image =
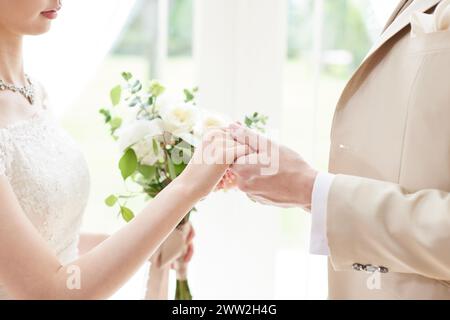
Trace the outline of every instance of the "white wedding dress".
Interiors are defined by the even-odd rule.
[[[89,191],[89,174],[86,162],[75,142],[58,124],[47,105],[40,107],[34,106],[38,111],[33,118],[15,123],[6,127],[0,128],[0,175],[6,176],[10,183],[24,212],[42,237],[54,252],[62,264],[66,264],[77,258],[78,237],[83,213],[87,203]],[[10,298],[0,283],[0,299],[6,299]]]

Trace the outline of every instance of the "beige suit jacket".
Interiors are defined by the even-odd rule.
[[[351,79],[344,91],[337,106],[331,136],[330,172],[338,174],[331,187],[328,200],[327,231],[330,249],[329,270],[329,299],[450,299],[450,52],[450,30],[421,35],[415,38],[410,37],[410,16],[412,12],[433,10],[440,0],[415,0],[398,14],[406,1],[402,1],[380,39]]]

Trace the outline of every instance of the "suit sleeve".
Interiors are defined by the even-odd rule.
[[[448,192],[440,190],[422,190],[411,192],[396,184],[357,177],[342,175],[337,175],[334,180],[329,193],[327,212],[327,234],[332,264],[336,270],[351,270],[354,264],[367,264],[386,267],[391,272],[420,274],[426,277],[441,280],[450,280],[450,197]]]

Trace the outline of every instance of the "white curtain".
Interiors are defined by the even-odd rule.
[[[26,55],[25,60],[27,72],[33,77],[39,79],[47,88],[50,93],[52,102],[56,106],[55,111],[60,114],[71,104],[94,73],[104,57],[111,48],[126,23],[136,1],[137,0],[68,0],[63,2],[63,9],[54,24],[51,31],[46,35],[27,39],[25,49]]]
[[[279,129],[280,112],[283,86],[283,68],[286,49],[286,1],[272,0],[196,0],[195,5],[195,23],[194,44],[197,82],[200,88],[199,104],[237,119],[242,119],[243,115],[258,111],[270,116],[270,128]],[[220,193],[213,196],[199,206],[200,214],[194,217],[197,230],[197,242],[196,259],[192,262],[191,274],[192,282],[197,298],[254,299],[269,299],[275,297],[277,248],[279,229],[279,209],[258,205],[253,203],[241,193],[230,192],[225,194]]]

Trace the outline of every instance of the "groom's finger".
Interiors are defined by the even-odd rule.
[[[268,140],[263,136],[255,132],[250,129],[238,124],[231,124],[229,127],[229,131],[235,140],[240,143],[249,145],[255,152],[260,152],[268,149],[269,140]]]
[[[249,154],[238,158],[235,162],[230,169],[233,174],[242,179],[247,180],[257,174],[260,167],[258,164],[259,159],[258,154],[254,153]]]
[[[258,165],[259,154],[253,152],[249,154],[240,158],[236,159],[235,163],[233,166],[233,168],[237,170],[240,168],[247,168],[254,165]]]
[[[249,198],[255,202],[262,204],[267,204],[267,202],[265,198],[252,194],[247,194],[248,198]]]

